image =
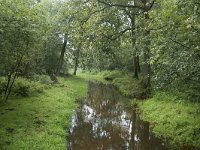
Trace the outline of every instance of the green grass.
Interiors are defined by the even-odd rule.
[[[199,104],[195,104],[187,101],[182,100],[175,96],[165,93],[157,93],[154,97],[146,101],[142,102],[139,104],[142,114],[142,118],[147,121],[151,122],[151,126],[153,127],[153,131],[157,136],[161,136],[164,137],[174,144],[178,144],[178,145],[195,147],[200,148],[200,108]]]
[[[79,105],[75,103],[75,100],[85,95],[87,88],[87,82],[83,79],[75,77],[71,77],[66,79],[61,78],[60,80],[61,84],[56,85],[49,89],[47,89],[42,93],[36,96],[32,96],[23,98],[13,98],[8,101],[6,105],[0,107],[0,149],[3,150],[61,150],[65,149],[66,145],[66,140],[67,130],[69,129],[71,121],[71,117],[74,109]]]
[[[103,83],[108,84],[111,82],[109,82],[104,79],[103,73],[97,73],[83,72],[79,72],[77,75],[78,77],[83,78],[89,81],[97,81]]]

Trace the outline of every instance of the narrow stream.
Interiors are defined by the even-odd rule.
[[[140,118],[138,111],[128,110],[124,105],[124,101],[128,100],[121,96],[117,90],[111,85],[107,85],[96,83],[90,82],[88,92],[85,101],[81,105],[72,118],[72,126],[69,132],[69,143],[68,150],[169,150],[166,144],[162,140],[155,137],[150,131],[148,122],[143,122]]]

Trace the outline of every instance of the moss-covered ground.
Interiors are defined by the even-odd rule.
[[[70,128],[71,118],[73,111],[78,105],[75,101],[79,98],[84,96],[86,92],[87,88],[87,82],[83,79],[75,77],[70,77],[65,79],[60,78],[60,84],[54,85],[51,88],[44,90],[44,92],[37,95],[21,98],[12,97],[6,104],[0,106],[0,149],[3,150],[61,150],[65,149],[66,145],[66,141],[67,131]]]

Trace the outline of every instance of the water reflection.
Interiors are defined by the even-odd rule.
[[[77,110],[72,118],[72,126],[70,130],[69,141],[69,145],[68,150],[166,150],[168,149],[165,143],[155,137],[149,130],[149,123],[141,120],[137,111],[127,111],[123,106],[122,101],[125,99],[115,90],[114,86],[94,83],[90,83],[86,99],[86,102],[81,105],[79,110]]]

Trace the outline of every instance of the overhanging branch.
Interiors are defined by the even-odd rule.
[[[103,8],[92,12],[85,18],[81,21],[85,23],[91,18],[89,17],[91,17],[97,13],[101,12],[102,11],[103,11],[109,7],[107,6]]]
[[[118,33],[114,35],[109,36],[105,35],[104,35],[107,39],[111,40],[115,40],[119,38],[121,36],[128,31],[132,30],[130,29],[132,28],[128,28],[124,29],[123,31],[121,31]]]
[[[151,9],[153,6],[155,2],[155,0],[150,4],[150,5],[148,9],[148,11],[151,10]]]
[[[117,4],[113,4],[106,2],[102,0],[97,0],[98,2],[108,6],[111,7],[115,7],[128,8],[132,8],[144,10],[144,8],[140,6],[130,5]]]
[[[185,48],[189,49],[191,48],[183,44],[182,43],[175,40],[171,38],[170,40],[175,43]]]

